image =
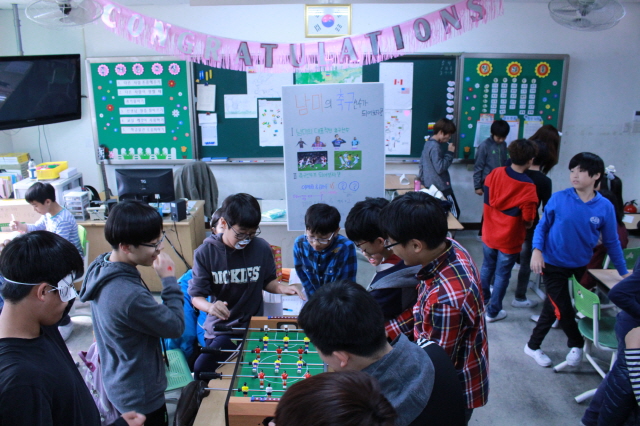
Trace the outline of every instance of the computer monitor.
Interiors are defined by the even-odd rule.
[[[175,201],[175,195],[173,181],[173,173],[172,169],[115,169],[118,196],[120,200],[129,199],[134,199],[143,201],[149,203]]]

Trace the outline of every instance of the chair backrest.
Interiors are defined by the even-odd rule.
[[[79,240],[83,250],[84,254],[84,256],[88,256],[87,243],[88,242],[87,237],[87,233],[86,229],[82,225],[78,225],[78,232]]]
[[[572,282],[575,306],[576,310],[586,317],[593,319],[594,317],[594,312],[596,312],[599,320],[600,312],[599,308],[600,302],[599,297],[591,291],[585,288],[572,276]],[[594,310],[594,305],[598,306],[598,310]]]
[[[626,263],[627,269],[632,270],[634,267],[637,260],[640,256],[640,246],[635,248],[629,248],[623,249],[623,256]],[[615,269],[615,265],[610,262],[610,258],[608,254],[604,262],[603,269]]]

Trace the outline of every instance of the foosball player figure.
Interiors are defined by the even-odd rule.
[[[257,347],[253,350],[251,352],[256,354],[256,359],[259,360],[260,360],[260,356],[261,350],[259,346],[255,346]]]
[[[302,368],[304,364],[305,363],[301,360],[298,360],[297,363],[297,373],[300,374],[302,373]]]
[[[276,350],[277,356],[278,354],[278,357],[279,361],[282,357],[282,350],[283,352],[282,347],[281,349],[279,345]]]
[[[313,376],[307,371],[303,376],[304,379],[307,379]]]
[[[245,382],[241,388],[242,392],[245,397],[248,396],[249,387],[248,386],[246,382]]]
[[[264,385],[265,374],[263,370],[261,370],[259,374],[258,372],[258,377],[260,381],[260,389],[263,389]]]
[[[259,361],[256,359],[255,358],[252,362],[252,371],[253,373],[257,373],[257,370],[259,365]]]
[[[304,351],[305,350],[301,347],[299,347],[297,351],[299,355],[299,359],[302,360],[303,355]]]
[[[282,383],[283,389],[286,389],[287,387],[287,381],[288,375],[285,370],[281,375],[282,379]]]
[[[305,353],[307,353],[309,349],[310,340],[309,338],[305,336],[303,340],[304,340],[304,347]]]
[[[267,384],[266,389],[266,393],[267,397],[271,397],[273,389],[271,385],[272,384]]]
[[[262,338],[263,342],[263,350],[266,351],[267,351],[268,347],[269,338],[267,334],[265,332],[265,336]]]
[[[290,338],[289,338],[288,334],[283,337],[284,350],[287,351],[288,351],[289,342]]]
[[[280,366],[281,364],[281,360],[277,360],[274,362],[275,368],[275,372],[278,373],[279,371]]]

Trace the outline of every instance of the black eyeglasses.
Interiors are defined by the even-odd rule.
[[[389,249],[401,243],[398,242],[392,243],[391,242],[390,244],[388,240],[385,240],[385,242],[384,249],[388,250]]]
[[[260,235],[261,231],[259,227],[257,229],[255,233],[251,234],[240,233],[236,232],[234,228],[230,226],[230,228],[234,233],[237,239],[241,241],[244,240],[249,239],[251,240]]]
[[[315,238],[305,234],[305,236],[308,242],[311,243],[315,242],[319,244],[325,244],[329,243],[332,239],[335,233],[334,231],[328,238]]]
[[[159,246],[161,245],[165,238],[165,233],[163,230],[161,239],[156,243],[155,244],[145,243],[141,243],[138,245],[142,246],[154,248],[155,251],[157,251]]]

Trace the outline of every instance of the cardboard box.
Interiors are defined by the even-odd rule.
[[[23,199],[2,199],[0,202],[0,231],[5,232],[10,232],[9,225],[12,219],[11,215],[13,214],[16,220],[29,224],[33,224],[42,217],[41,215],[34,211],[34,208]]]

